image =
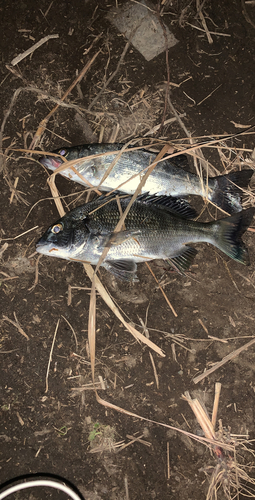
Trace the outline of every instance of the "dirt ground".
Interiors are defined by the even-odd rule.
[[[41,472],[58,474],[72,481],[80,490],[86,500],[157,499],[185,500],[206,497],[212,468],[217,465],[216,457],[205,445],[167,428],[99,405],[91,386],[91,371],[87,337],[90,281],[80,264],[44,257],[40,258],[37,284],[35,243],[51,223],[59,218],[47,181],[49,174],[38,161],[38,156],[10,150],[28,148],[41,121],[55,105],[53,98],[60,99],[91,57],[101,50],[86,76],[64,100],[70,107],[60,106],[49,121],[36,149],[47,151],[64,146],[103,141],[125,142],[135,137],[142,137],[163,119],[167,73],[165,52],[148,62],[130,45],[118,72],[89,112],[88,107],[117,66],[127,40],[106,19],[110,8],[123,5],[123,1],[78,0],[53,2],[22,0],[0,4],[0,18],[2,51],[0,71],[1,121],[4,125],[2,145],[5,161],[1,185],[0,280],[1,327],[0,346],[1,368],[0,479],[1,483],[21,474]],[[175,318],[145,263],[138,267],[139,282],[132,285],[114,281],[106,271],[99,272],[100,278],[126,317],[142,332],[146,323],[150,339],[164,351],[165,357],[161,357],[133,338],[98,295],[96,325],[96,380],[104,380],[98,392],[102,399],[145,418],[204,436],[188,403],[182,397],[185,391],[203,400],[211,416],[215,382],[221,382],[222,386],[218,415],[224,429],[235,435],[255,437],[254,416],[254,345],[197,384],[192,379],[228,354],[248,342],[254,334],[255,267],[254,232],[248,232],[243,236],[251,257],[251,267],[245,267],[229,259],[209,245],[201,244],[193,267],[186,277],[170,271],[162,261],[153,263],[152,268],[177,314]],[[180,42],[169,50],[170,96],[173,105],[193,137],[233,134],[254,123],[255,101],[254,65],[255,55],[255,6],[240,0],[203,2],[203,12],[213,43],[209,43],[194,1],[175,0],[164,3],[162,19]],[[233,150],[203,149],[204,155],[220,173],[225,169],[254,168],[251,154],[254,147],[254,136],[251,132],[226,142]],[[56,183],[67,210],[85,202],[86,194],[80,186],[58,176]],[[185,137],[185,132],[176,121],[161,128],[159,137],[171,142]],[[11,60],[48,34],[59,34],[12,68]],[[17,494],[12,498],[34,500],[45,498],[45,491],[35,490]],[[46,375],[54,333],[60,319],[48,376],[48,389],[46,393]],[[238,462],[253,465],[253,454],[245,455],[238,447]],[[203,213],[206,220],[222,215],[211,208]],[[63,493],[47,491],[47,498],[67,498]],[[249,195],[245,197],[246,207],[253,204],[252,183]],[[173,118],[173,114],[167,105],[165,119]],[[11,189],[18,178],[16,195],[11,196]],[[158,378],[157,386],[151,355]],[[218,492],[218,498],[224,498],[223,490]],[[156,0],[151,7],[158,9]],[[72,301],[67,300],[71,289]]]

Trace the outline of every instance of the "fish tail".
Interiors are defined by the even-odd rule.
[[[248,251],[241,238],[243,234],[249,226],[255,213],[255,206],[243,211],[215,222],[209,223],[213,229],[214,236],[212,243],[224,253],[233,259],[245,265],[249,265],[250,263]]]
[[[242,188],[247,188],[248,185],[253,174],[253,170],[243,170],[241,171],[233,172],[229,174],[220,176],[213,178],[215,182],[215,188],[210,197],[210,201],[226,212],[231,214],[239,212],[242,210]]]

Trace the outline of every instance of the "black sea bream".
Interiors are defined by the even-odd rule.
[[[182,272],[188,269],[197,251],[188,245],[193,243],[204,242],[210,243],[238,262],[249,265],[248,251],[240,238],[249,225],[255,212],[255,208],[251,208],[220,220],[206,223],[197,222],[187,219],[192,215],[187,206],[182,207],[175,198],[141,195],[133,204],[125,220],[125,229],[116,234],[112,234],[120,218],[120,212],[115,196],[108,197],[102,196],[91,202],[76,208],[68,213],[49,228],[38,242],[36,248],[39,253],[69,260],[85,261],[96,265],[105,247],[109,247],[108,254],[101,265],[123,280],[132,280],[136,278],[137,263],[157,259],[167,260],[174,268]],[[120,197],[121,211],[125,211],[131,197]]]

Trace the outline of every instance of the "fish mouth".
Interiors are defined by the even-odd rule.
[[[60,246],[62,245],[55,241],[48,241],[45,237],[43,235],[35,245],[36,251],[41,254],[49,256],[54,256],[62,258],[68,258],[69,253],[71,249],[71,243],[70,241],[66,242],[65,246]]]
[[[36,251],[41,254],[48,256],[52,256],[61,257],[61,255],[59,255],[60,251],[60,249],[55,246],[53,245],[55,244],[47,244],[38,242],[36,245]]]
[[[56,252],[60,251],[59,250],[54,242],[47,242],[43,236],[39,241],[38,240],[35,246],[37,252],[45,254],[49,254],[54,251]]]
[[[60,158],[43,156],[39,158],[40,163],[50,170],[54,170],[58,168],[63,162]]]
[[[41,242],[39,241],[36,245],[36,250],[38,253],[47,254],[48,254],[50,249],[48,244],[45,244],[45,242]]]

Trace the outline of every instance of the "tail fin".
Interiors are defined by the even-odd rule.
[[[255,207],[253,207],[215,222],[210,223],[214,228],[214,239],[213,244],[231,258],[245,265],[249,265],[250,263],[248,251],[241,238],[243,234],[249,226],[255,213]]]
[[[219,176],[212,179],[217,181],[217,186],[211,196],[210,201],[226,212],[231,214],[239,212],[242,210],[241,202],[242,200],[242,189],[247,187],[254,172],[253,170],[242,170],[225,175]]]

